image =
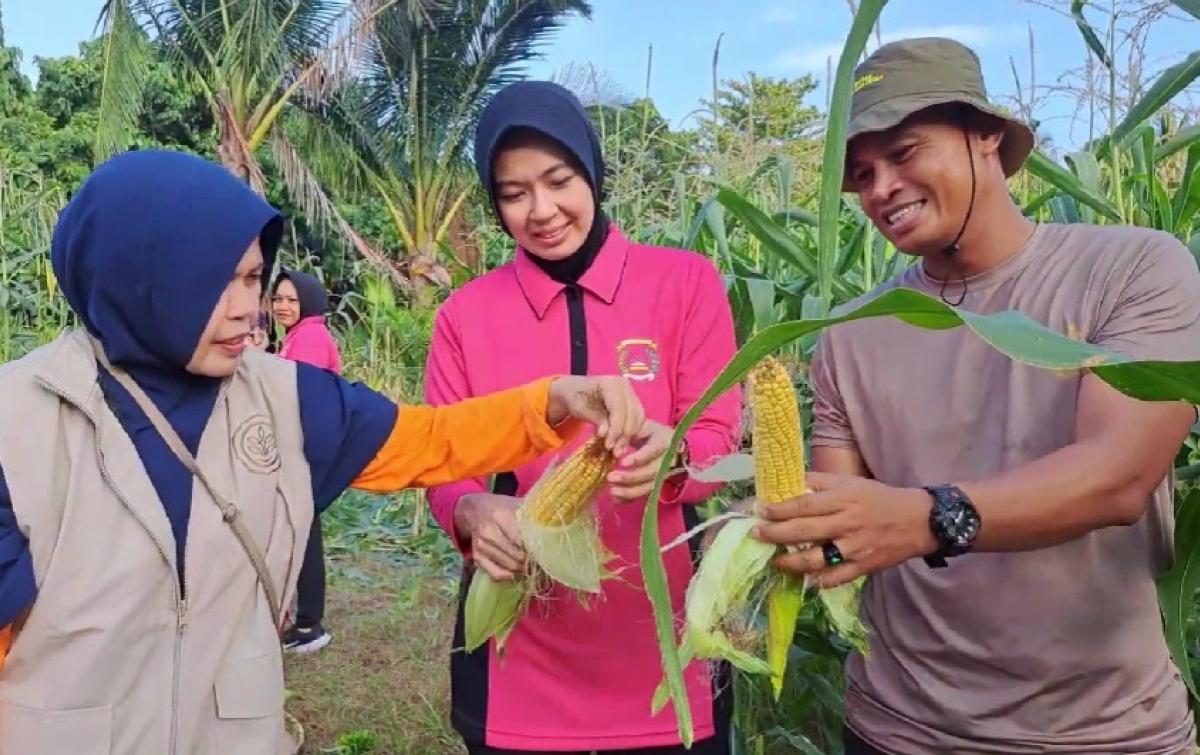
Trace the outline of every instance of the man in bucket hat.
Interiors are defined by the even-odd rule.
[[[815,402],[810,496],[764,509],[760,538],[781,545],[814,542],[824,545],[783,556],[779,564],[833,586],[870,574],[862,595],[863,615],[870,631],[870,653],[848,661],[846,754],[1060,753],[1191,755],[1197,746],[1188,695],[1165,644],[1154,580],[1172,564],[1173,508],[1169,469],[1197,414],[1187,403],[1136,401],[1089,374],[1064,375],[1012,362],[965,328],[933,332],[881,317],[839,325],[823,334],[809,374]],[[909,39],[880,47],[855,73],[845,183],[879,231],[918,263],[843,310],[896,286],[916,289],[974,313],[1017,310],[1054,330],[1141,360],[1200,360],[1200,272],[1184,245],[1166,233],[1136,227],[1045,224],[1025,217],[1005,186],[1032,151],[1033,133],[988,102],[977,57],[966,47],[948,39]]]

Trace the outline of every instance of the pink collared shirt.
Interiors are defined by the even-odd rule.
[[[456,651],[453,663],[454,721],[469,742],[503,749],[588,751],[665,746],[679,743],[672,707],[650,716],[651,700],[663,676],[651,608],[641,584],[639,537],[645,501],[620,504],[604,493],[597,502],[604,542],[620,559],[612,565],[625,570],[586,606],[558,591],[518,622],[500,664],[491,645],[468,657]],[[581,281],[588,374],[623,374],[631,380],[651,419],[673,427],[736,352],[734,327],[723,280],[712,263],[699,253],[632,243],[613,226],[607,242]],[[513,262],[469,283],[451,295],[438,313],[427,368],[426,401],[441,404],[509,388],[547,375],[571,372],[573,341],[564,286],[551,280],[519,249]],[[701,466],[735,451],[741,434],[741,392],[736,387],[716,401],[685,436],[691,464]],[[692,506],[712,495],[718,486],[691,480],[665,488],[659,520],[663,544],[674,539],[699,521]],[[696,661],[685,670],[697,741],[713,735],[713,680],[709,665]],[[485,478],[430,489],[429,498],[435,519],[454,539],[453,512],[462,495],[488,490]],[[664,553],[672,601],[679,611],[693,570],[689,548],[681,546]],[[548,456],[515,472],[522,496],[554,457]]]
[[[336,341],[327,327],[323,316],[311,316],[298,321],[285,335],[279,353],[281,358],[299,362],[305,362],[338,374],[341,372],[341,359]]]

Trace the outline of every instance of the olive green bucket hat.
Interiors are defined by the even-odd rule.
[[[999,150],[1006,178],[1020,170],[1034,148],[1035,136],[1030,128],[988,101],[979,59],[971,49],[951,38],[923,37],[896,41],[881,46],[856,68],[847,134],[847,143],[859,135],[891,129],[918,112],[934,106],[952,103],[962,103],[1000,119],[1006,131]],[[843,191],[854,191],[848,178],[843,181]]]

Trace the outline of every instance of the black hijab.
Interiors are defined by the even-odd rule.
[[[283,280],[290,280],[296,290],[299,309],[299,315],[298,320],[327,314],[328,304],[328,294],[323,284],[315,276],[296,270],[282,268],[273,287],[273,293],[277,292],[280,284]]]
[[[605,166],[599,137],[580,101],[566,88],[548,81],[520,81],[507,86],[490,101],[483,113],[476,130],[474,149],[476,168],[482,183],[488,193],[497,218],[505,232],[512,235],[500,216],[492,174],[494,160],[506,137],[513,129],[532,129],[560,143],[574,159],[592,188],[595,209],[593,223],[586,238],[578,250],[562,260],[546,260],[530,253],[529,258],[552,279],[565,284],[575,284],[591,266],[607,238],[610,223],[603,210]]]

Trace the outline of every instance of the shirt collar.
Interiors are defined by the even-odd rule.
[[[579,280],[579,285],[606,303],[612,304],[622,280],[630,244],[614,223],[610,223],[609,233],[604,244],[590,267]],[[514,261],[516,277],[525,297],[539,319],[543,319],[554,298],[564,290],[565,285],[552,279],[530,259],[527,252],[518,246]]]

